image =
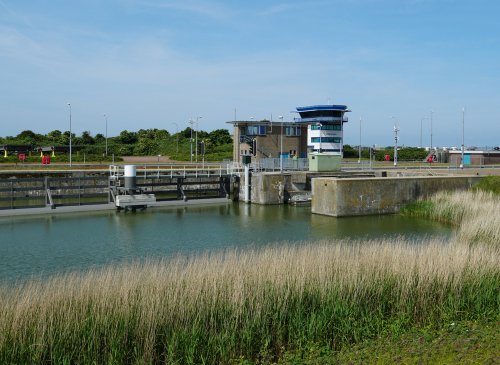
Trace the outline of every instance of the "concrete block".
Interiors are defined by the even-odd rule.
[[[339,217],[344,216],[349,216],[396,213],[402,205],[410,204],[420,198],[424,198],[442,190],[451,191],[451,190],[468,189],[474,184],[484,178],[480,176],[442,176],[440,177],[415,177],[385,178],[341,179],[325,177],[319,177],[312,180],[313,189],[312,208],[312,213]]]

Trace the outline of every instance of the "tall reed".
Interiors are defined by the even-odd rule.
[[[459,243],[474,244],[485,244],[500,247],[500,197],[492,192],[479,191],[469,191],[444,192],[440,192],[426,200],[420,200],[407,206],[401,210],[401,214],[421,216],[448,222],[459,226],[457,233]]]
[[[180,256],[172,259],[150,259],[54,276],[47,280],[32,280],[0,288],[0,359],[6,363],[40,363],[44,362],[71,363],[226,363],[232,358],[242,356],[253,358],[262,347],[267,346],[276,356],[285,348],[315,341],[325,343],[336,349],[355,342],[389,333],[403,333],[413,326],[441,325],[455,320],[484,318],[498,315],[500,300],[500,252],[492,247],[459,245],[437,240],[422,244],[400,240],[364,242],[336,241],[296,245],[280,244],[262,249],[230,250],[188,258]]]

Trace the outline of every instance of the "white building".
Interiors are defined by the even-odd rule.
[[[321,152],[340,153],[343,157],[343,124],[348,122],[348,118],[343,115],[350,110],[344,105],[317,105],[315,106],[297,107],[293,113],[299,113],[300,118],[294,118],[295,123],[308,124],[308,132],[307,143],[309,152]]]

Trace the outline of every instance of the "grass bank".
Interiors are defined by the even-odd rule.
[[[492,246],[455,244],[436,240],[423,244],[401,240],[359,243],[340,241],[298,245],[281,245],[259,250],[232,250],[190,258],[180,257],[167,260],[151,259],[77,273],[60,274],[43,281],[35,279],[13,285],[4,284],[0,289],[0,358],[7,363],[197,363],[228,363],[233,359],[255,359],[264,348],[273,361],[292,350],[315,343],[337,352],[368,340],[401,335],[415,328],[438,329],[458,321],[494,320],[498,318],[500,302],[500,252]]]

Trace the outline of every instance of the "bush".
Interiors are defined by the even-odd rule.
[[[398,160],[422,160],[426,158],[429,152],[422,149],[411,147],[404,148],[398,149]],[[375,161],[385,161],[385,156],[388,155],[390,156],[390,160],[393,161],[394,159],[394,149],[390,149],[386,150],[375,150]],[[369,151],[362,151],[362,158],[369,158]]]
[[[85,154],[85,162],[113,162],[113,159],[112,155],[108,155],[108,157],[102,156],[102,154]],[[45,153],[44,156],[50,156],[50,163],[64,163],[69,162],[69,153],[56,153],[56,156],[54,157],[50,154]],[[6,158],[0,156],[0,163],[18,164],[18,166],[23,164],[23,162],[19,160],[19,156],[15,155],[11,155]],[[42,157],[38,154],[39,155],[26,156],[25,164],[31,163],[36,164],[42,164]],[[76,162],[83,163],[84,159],[84,155],[81,151],[78,155],[75,152],[72,157],[72,162]],[[115,155],[114,161],[119,162],[124,161],[120,156]]]

